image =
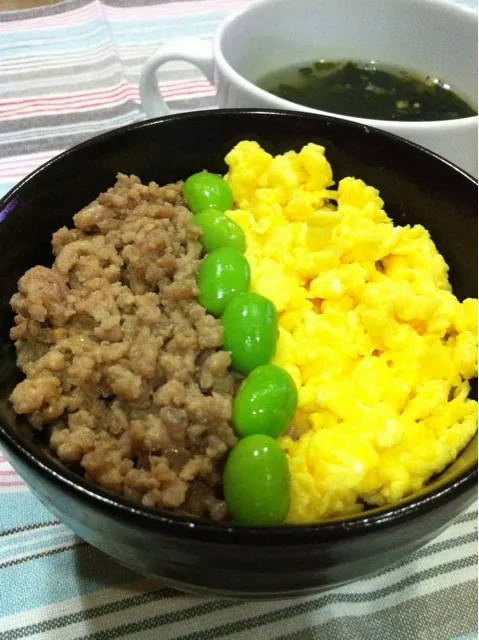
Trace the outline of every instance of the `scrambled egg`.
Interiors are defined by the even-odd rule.
[[[293,423],[280,442],[288,457],[291,474],[291,505],[287,523],[308,523],[334,516],[358,513],[367,505],[393,503],[421,488],[432,475],[443,470],[474,435],[477,427],[477,403],[468,397],[469,379],[477,375],[477,337],[478,307],[476,298],[458,302],[448,282],[448,267],[423,226],[395,226],[384,210],[378,190],[350,176],[334,187],[332,172],[323,147],[310,143],[300,151],[272,157],[255,142],[242,141],[227,156],[228,176],[237,208],[227,213],[246,232],[248,260],[252,271],[252,289],[273,300],[279,313],[279,336],[274,363],[288,370],[298,387],[299,403]]]

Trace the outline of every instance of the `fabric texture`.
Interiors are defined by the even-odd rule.
[[[477,504],[461,515],[440,537],[401,562],[365,580],[315,596],[291,600],[251,603],[185,595],[137,576],[85,543],[62,525],[35,499],[4,457],[0,457],[0,640],[34,639],[39,640],[112,640],[116,638],[206,640],[215,638],[297,640],[383,640],[472,640],[477,638]],[[138,83],[142,63],[161,43],[175,37],[195,36],[210,38],[216,26],[232,11],[248,3],[244,0],[66,0],[56,5],[18,12],[0,12],[0,197],[39,165],[71,146],[100,133],[145,118],[139,106]],[[214,90],[202,75],[190,65],[171,63],[159,72],[163,93],[174,110],[192,110],[214,107]],[[461,0],[462,4],[475,8],[475,0]]]

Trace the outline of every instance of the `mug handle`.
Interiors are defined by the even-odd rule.
[[[212,43],[198,38],[184,38],[173,40],[162,45],[158,51],[147,60],[141,72],[139,87],[141,104],[143,110],[148,118],[168,115],[170,110],[160,92],[156,75],[157,70],[165,63],[173,61],[182,61],[190,63],[197,67],[206,77],[210,83],[214,85],[214,69]]]

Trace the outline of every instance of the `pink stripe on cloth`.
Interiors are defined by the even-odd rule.
[[[42,98],[8,99],[0,102],[0,115],[12,109],[12,106],[33,105],[36,107],[40,104],[47,103],[55,104],[81,102],[90,100],[92,102],[101,97],[107,98],[115,95],[119,92],[125,90],[131,93],[138,97],[138,89],[127,82],[122,82],[115,87],[86,92],[73,93],[60,95],[53,95]],[[178,93],[194,92],[198,89],[211,88],[209,81],[199,79],[188,82],[180,82],[176,81],[172,82],[162,83],[162,94],[175,96]]]
[[[0,456],[0,464],[5,465],[7,468],[0,469],[0,490],[8,488],[21,487],[27,486],[23,480],[22,480],[15,470],[11,468],[4,456]]]
[[[122,8],[109,6],[98,0],[92,0],[90,4],[80,8],[70,10],[66,13],[54,15],[44,15],[20,21],[13,21],[4,23],[0,22],[0,33],[31,31],[44,28],[71,27],[90,21],[96,17],[104,15],[110,20],[114,21],[149,20],[156,17],[171,17],[189,15],[198,15],[215,12],[230,13],[248,4],[251,0],[195,0],[188,2],[176,2],[154,5],[134,6]]]
[[[83,109],[88,109],[121,103],[126,99],[132,98],[132,92],[135,93],[133,88],[128,82],[122,82],[114,88],[102,89],[67,95],[55,95],[42,98],[35,98],[31,97],[21,100],[13,99],[0,102],[0,118],[13,117],[30,115],[51,114],[68,111],[77,111]]]
[[[121,104],[127,100],[132,100],[139,102],[139,89],[125,81],[113,88],[103,89],[67,95],[59,95],[40,98],[11,99],[0,102],[0,118],[9,119],[32,116],[49,115],[90,110]],[[214,88],[208,81],[199,79],[189,82],[162,83],[162,95],[167,99],[184,99],[190,97],[200,97],[214,95]]]
[[[19,155],[0,159],[0,180],[19,180],[35,169],[55,156],[61,153],[65,149],[59,149],[41,153],[26,155]]]
[[[8,482],[4,482],[0,481],[0,490],[5,487],[5,488],[20,487],[26,487],[26,483],[20,480],[18,481]]]
[[[35,167],[61,152],[61,148],[60,150],[50,151],[46,151],[38,153],[26,154],[20,154],[13,157],[1,158],[0,156],[0,176],[3,175],[4,169],[11,166],[21,165],[25,167]]]

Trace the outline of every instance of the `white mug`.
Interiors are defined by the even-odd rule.
[[[142,107],[148,118],[166,115],[169,110],[159,91],[156,75],[158,68],[169,61],[186,61],[198,67],[216,88],[216,101],[219,108],[271,108],[326,113],[284,100],[256,86],[254,82],[269,73],[289,66],[307,64],[316,59],[331,59],[373,60],[438,78],[447,83],[477,110],[478,89],[477,80],[477,12],[447,0],[257,0],[224,20],[215,33],[213,42],[193,38],[167,42],[145,63],[140,80],[140,92]],[[478,155],[478,116],[441,121],[403,122],[346,117],[350,120],[377,127],[413,141],[435,152],[477,177]]]

